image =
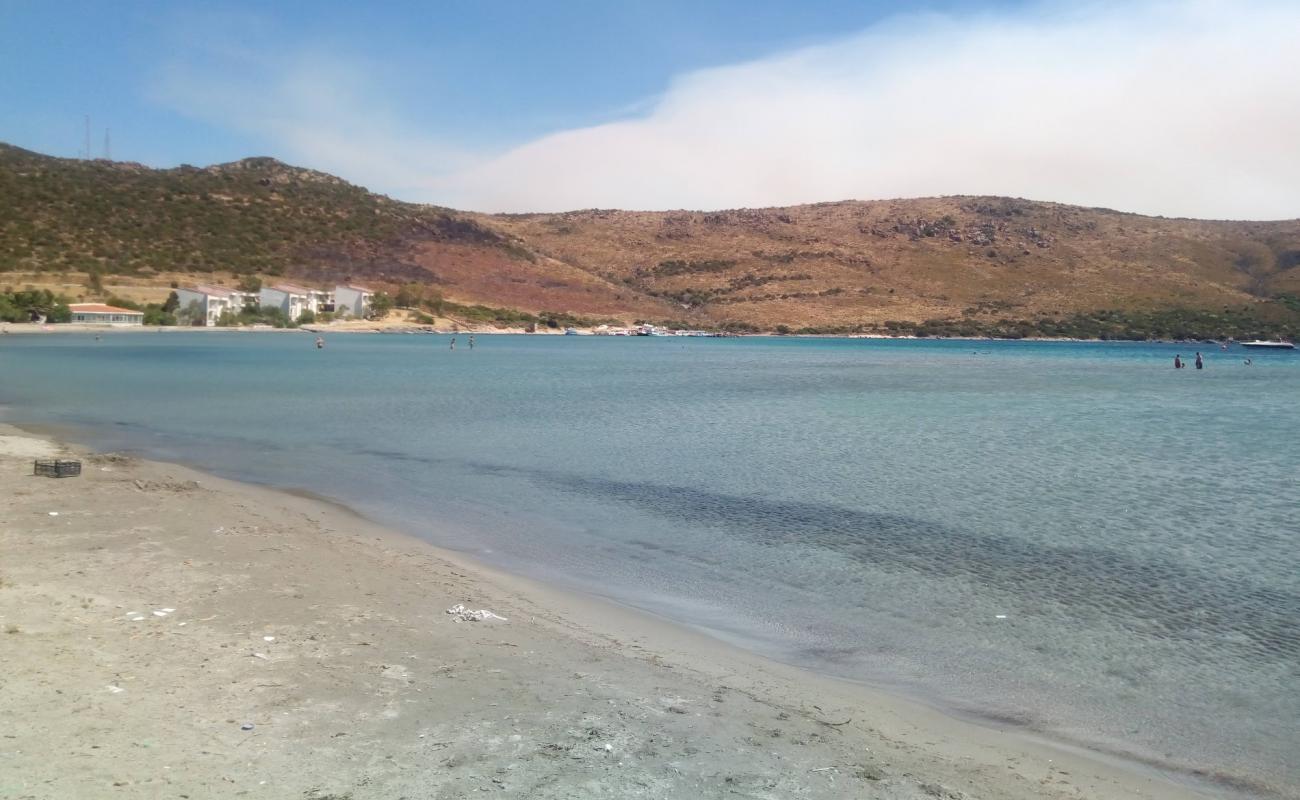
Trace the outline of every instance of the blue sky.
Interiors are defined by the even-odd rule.
[[[509,145],[557,130],[608,121],[633,112],[664,89],[674,75],[704,67],[734,63],[855,32],[897,12],[898,3],[833,1],[799,3],[752,0],[705,3],[676,0],[552,3],[475,0],[358,3],[307,1],[184,4],[156,2],[51,2],[47,0],[2,0],[0,8],[0,96],[0,139],[55,155],[76,156],[83,147],[83,114],[92,116],[94,152],[100,155],[105,127],[112,130],[113,157],[156,165],[203,164],[277,151],[276,139],[189,118],[157,98],[154,88],[178,67],[220,69],[224,61],[213,50],[240,45],[273,58],[276,53],[328,53],[369,68],[411,124],[441,133],[440,138],[469,145]],[[962,8],[962,3],[934,3],[936,9]]]
[[[79,155],[85,113],[92,117],[92,153],[101,155],[105,128],[111,128],[113,157],[158,166],[205,164],[264,154],[325,170],[404,199],[490,210],[555,210],[573,207],[712,207],[948,193],[1001,193],[1194,216],[1297,216],[1300,160],[1289,156],[1300,130],[1300,97],[1290,76],[1300,67],[1287,34],[1300,20],[1293,3],[1141,0],[1079,3],[693,2],[453,2],[71,3],[0,0],[0,140],[60,156]]]

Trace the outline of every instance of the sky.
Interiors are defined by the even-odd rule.
[[[1171,216],[1248,219],[1300,217],[1300,3],[1293,0],[1001,0],[894,3],[877,0],[561,1],[472,0],[208,2],[0,0],[0,140],[60,157],[85,156],[85,115],[91,118],[90,154],[162,167],[218,163],[261,154],[328,172],[400,199],[482,211],[557,211],[582,208],[705,209],[957,194],[1008,195]]]

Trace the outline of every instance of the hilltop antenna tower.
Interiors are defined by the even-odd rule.
[[[105,128],[103,151],[105,160],[111,160],[111,148],[110,129]]]
[[[90,115],[84,115],[84,142],[85,146],[84,153],[84,158],[88,160],[92,157],[90,146]]]

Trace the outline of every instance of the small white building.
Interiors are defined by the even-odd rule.
[[[232,289],[231,294],[232,306],[237,312],[247,308],[250,309],[257,309],[260,305],[260,292],[256,291],[246,291],[239,289]]]
[[[237,315],[243,306],[243,296],[231,290],[213,286],[199,285],[191,288],[178,288],[176,292],[179,302],[178,311],[184,311],[191,308],[191,304],[197,304],[198,318],[203,320],[203,324],[208,327],[215,326],[222,313],[227,312]]]
[[[374,292],[368,288],[349,284],[336,286],[334,293],[334,309],[337,314],[364,319],[368,315]]]
[[[333,290],[317,289],[308,289],[312,313],[333,312],[335,309],[335,296]]]
[[[71,311],[71,323],[82,323],[105,324],[119,326],[143,325],[144,312],[115,307],[97,303],[80,303],[68,305]]]
[[[264,308],[272,307],[278,308],[291,320],[297,320],[305,310],[317,314],[334,310],[335,298],[332,291],[285,283],[262,289],[259,296],[259,305]]]
[[[290,321],[298,319],[305,310],[315,311],[313,303],[313,290],[293,284],[279,284],[272,287],[265,287],[261,289],[259,299],[260,305],[263,309],[274,308],[280,309]]]

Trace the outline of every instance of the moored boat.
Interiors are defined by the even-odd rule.
[[[1294,343],[1279,340],[1277,341],[1257,340],[1249,342],[1241,342],[1242,347],[1262,349],[1287,349],[1285,350],[1295,349]]]

